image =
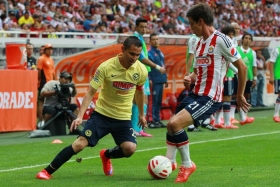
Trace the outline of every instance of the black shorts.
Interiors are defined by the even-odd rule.
[[[233,83],[233,95],[236,95],[237,94],[238,82],[238,78],[236,74],[234,74]]]
[[[279,94],[280,92],[280,79],[276,79],[278,80],[274,80],[274,92],[275,94]]]
[[[88,119],[82,132],[81,135],[87,139],[89,144],[88,146],[93,147],[97,144],[99,140],[110,133],[115,141],[116,145],[120,145],[124,142],[128,141],[137,144],[135,132],[132,127],[132,125],[131,120],[120,120],[111,118],[103,115],[95,111],[94,110],[91,115],[89,119]]]
[[[43,106],[43,115],[48,114],[52,115],[53,117],[56,113],[57,115],[57,113],[60,109],[57,108],[52,106]],[[72,103],[69,105],[69,110],[73,111],[72,112],[76,110],[78,107],[76,104]]]
[[[224,89],[223,96],[232,96],[234,91],[233,89],[234,85],[234,81],[230,79],[226,79],[224,82]]]
[[[191,92],[177,107],[176,109],[176,113],[177,113],[183,109],[187,110],[190,114],[192,117],[194,121],[194,125],[196,126],[200,126],[203,122],[204,121],[217,111],[219,110],[219,109],[222,104],[222,102],[217,102],[213,101],[210,97],[206,96],[200,96],[196,95]]]
[[[244,93],[246,94],[250,94],[252,91],[252,81],[248,80],[246,83],[245,89]]]

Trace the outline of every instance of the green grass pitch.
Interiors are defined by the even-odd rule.
[[[56,172],[54,172],[52,180],[46,181],[35,179],[35,175],[50,162],[61,149],[70,144],[75,140],[76,136],[65,136],[41,138],[28,138],[28,132],[0,133],[0,187],[10,187],[14,186],[21,187],[69,187],[73,186],[86,187],[92,186],[105,187],[166,187],[172,186],[205,187],[274,187],[278,187],[280,184],[279,175],[280,177],[280,151],[279,147],[280,139],[280,124],[273,122],[272,118],[273,114],[273,110],[251,111],[248,115],[256,118],[253,124],[242,126],[238,129],[224,129],[214,132],[205,129],[201,132],[194,132],[188,133],[190,143],[191,159],[197,164],[197,169],[185,184],[173,184],[179,170],[177,169],[165,180],[153,180],[149,175],[146,168],[149,160],[154,156],[159,155],[165,155],[166,150],[165,141],[165,135],[166,131],[164,128],[156,129],[146,129],[147,132],[153,134],[153,138],[138,138],[138,144],[137,151],[132,157],[120,159],[112,160],[114,171],[114,175],[110,177],[104,175],[102,169],[101,161],[99,157],[99,151],[104,148],[110,148],[115,145],[110,135],[102,139],[96,147],[92,148],[87,148],[77,155],[74,156]],[[54,144],[50,143],[55,139],[63,140],[63,144]],[[76,158],[83,158],[81,163],[75,162]],[[180,163],[180,157],[178,153],[177,158],[178,165]]]

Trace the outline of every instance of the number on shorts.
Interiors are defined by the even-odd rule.
[[[132,131],[132,136],[136,138],[136,133],[134,129],[132,128],[129,129]]]
[[[188,105],[188,107],[192,109],[193,110],[199,106],[199,105],[195,100],[194,102]]]

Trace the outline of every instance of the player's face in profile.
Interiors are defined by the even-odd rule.
[[[201,30],[202,32],[200,21],[201,23],[201,19],[199,22],[195,22],[191,17],[188,17],[188,18],[192,32],[197,36],[200,37],[202,36]]]
[[[135,45],[131,45],[130,48],[126,49],[125,50],[123,46],[122,48],[123,54],[123,63],[124,63],[123,65],[127,68],[134,64],[135,62],[139,57],[141,53],[142,49],[142,47],[136,47]]]
[[[139,23],[139,24],[136,28],[136,30],[139,34],[144,35],[147,31],[147,23],[143,22]]]
[[[232,39],[233,39],[234,35],[233,31],[232,33],[231,31],[227,36]]]

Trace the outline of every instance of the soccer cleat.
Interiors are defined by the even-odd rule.
[[[190,132],[201,132],[201,130],[196,127],[192,128],[190,128],[188,127],[187,131]]]
[[[108,176],[112,176],[113,174],[113,167],[110,159],[105,156],[105,153],[106,149],[102,149],[100,152],[100,157],[102,161],[103,166],[103,170],[104,174]]]
[[[175,162],[173,163],[172,164],[172,170],[173,172],[176,168],[177,170],[177,163]]]
[[[148,126],[150,128],[159,128],[163,127],[163,124],[160,122],[151,122],[153,123],[149,123]]]
[[[241,122],[243,121],[240,121],[240,125],[243,125],[252,123],[254,120],[255,119],[251,118],[247,117],[245,121]]]
[[[142,130],[138,133],[140,136],[141,137],[152,137],[152,135],[147,133]]]
[[[246,117],[248,118],[253,122],[255,118],[253,117]]]
[[[184,166],[180,166],[180,170],[177,177],[175,181],[177,183],[183,182],[187,182],[187,181],[189,177],[196,169],[196,165],[192,162],[192,166],[193,167],[187,168]]]
[[[232,124],[228,126],[225,126],[226,129],[235,129],[239,128],[239,127]]]
[[[51,176],[44,168],[44,170],[40,171],[36,176],[37,179],[48,180],[52,177]]]
[[[278,116],[274,116],[276,117],[273,117],[273,120],[276,122],[280,122],[280,118]]]
[[[225,128],[225,126],[221,124],[215,124],[214,127],[217,128]]]
[[[230,121],[232,123],[239,123],[239,121],[234,118],[231,118]]]
[[[202,127],[209,130],[213,131],[217,131],[218,129],[209,124],[202,124],[201,127]]]

